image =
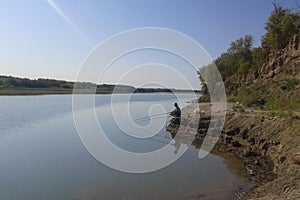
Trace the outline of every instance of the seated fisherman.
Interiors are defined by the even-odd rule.
[[[171,123],[178,125],[180,125],[181,117],[181,110],[176,102],[175,104],[174,102],[175,109],[169,114],[175,118],[171,120]]]
[[[181,110],[176,102],[175,104],[174,102],[175,110],[174,110],[169,114],[172,116],[177,117],[181,117]]]

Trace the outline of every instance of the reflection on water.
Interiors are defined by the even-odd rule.
[[[171,165],[161,170],[146,174],[128,174],[113,170],[96,161],[86,150],[81,143],[76,131],[71,110],[71,96],[56,96],[14,97],[0,97],[0,107],[1,135],[5,134],[0,140],[0,199],[31,199],[108,199],[112,200],[127,199],[149,200],[156,199],[234,199],[234,190],[247,184],[247,180],[237,175],[237,171],[231,169],[231,163],[219,157],[211,154],[200,161],[197,156],[197,149],[191,147],[181,158]],[[141,152],[151,151],[160,148],[169,142],[174,145],[174,154],[181,145],[185,145],[183,140],[174,141],[169,133],[165,131],[165,127],[160,130],[158,134],[148,139],[135,139],[131,136],[124,134],[112,120],[109,105],[110,95],[97,95],[96,100],[96,110],[97,116],[104,126],[109,138],[120,147],[130,151]],[[135,119],[147,115],[149,106],[158,103],[162,104],[166,110],[172,110],[175,98],[171,95],[159,95],[139,95],[133,97],[131,114]],[[121,107],[126,105],[122,103],[123,95],[117,104]],[[191,96],[185,95],[186,100],[191,100]],[[144,126],[150,122],[138,122]],[[169,119],[161,118],[163,124]],[[78,112],[85,112],[84,108]],[[151,134],[151,127],[149,127],[149,134]]]
[[[71,111],[71,96],[66,95],[58,96],[55,95],[51,96],[4,96],[0,96],[0,110],[1,114],[0,119],[0,136],[11,133],[31,128],[34,124],[41,120],[45,120],[62,115],[68,111]],[[52,109],[57,108],[59,109]]]

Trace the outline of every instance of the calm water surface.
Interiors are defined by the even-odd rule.
[[[247,178],[241,176],[242,166],[211,154],[201,161],[197,156],[198,150],[192,147],[178,160],[171,165],[161,170],[145,174],[129,174],[116,171],[105,166],[96,160],[90,155],[82,144],[77,134],[72,113],[72,97],[68,95],[57,95],[52,96],[0,96],[0,200],[13,199],[29,200],[36,199],[105,199],[114,200],[126,199],[142,200],[165,199],[169,200],[190,199],[234,199],[234,190],[248,184]],[[104,129],[113,142],[124,149],[137,152],[144,152],[156,150],[171,140],[169,134],[163,130],[151,140],[138,140],[123,134],[114,121],[110,112],[110,95],[96,95],[96,112],[98,117],[105,125]],[[137,118],[147,115],[149,106],[156,104],[162,104],[166,110],[172,110],[175,96],[164,94],[137,94],[132,97],[130,103],[132,116]],[[128,105],[124,100],[127,95],[120,95],[116,104],[121,107]],[[180,95],[184,101],[192,101],[192,95]],[[77,112],[84,112],[87,108],[83,107]],[[157,120],[166,120],[165,117]]]

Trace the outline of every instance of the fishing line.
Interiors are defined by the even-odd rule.
[[[140,118],[138,118],[132,121],[137,121],[150,118],[158,116],[170,114],[172,112],[168,112],[166,113],[162,113],[153,115]]]
[[[156,115],[153,115],[148,117],[140,118],[132,121],[137,122],[139,122],[146,121],[154,119],[161,119],[167,117],[165,118],[172,117],[174,116],[165,115],[167,116],[159,116],[161,115],[170,114],[168,113],[163,113],[165,114],[160,114],[155,117],[151,117]],[[187,114],[180,114],[183,115],[189,115]]]
[[[160,131],[160,132],[156,134],[152,137],[146,138],[146,139],[165,144],[170,144],[170,142],[173,138],[168,134],[168,131]],[[150,120],[162,119],[165,118],[166,120],[166,128],[168,123],[167,122],[169,117],[173,117],[166,114],[170,114],[172,112],[168,112],[166,113],[162,113],[153,115],[140,118],[133,120],[135,122],[144,122]],[[144,130],[142,131],[150,134],[150,132]],[[160,138],[168,139],[167,140],[169,141],[165,141]],[[167,133],[164,135],[160,134],[162,133]],[[186,114],[180,114],[183,115],[188,115]],[[166,115],[167,116],[162,116],[162,115]]]
[[[169,117],[167,116],[159,116],[155,117],[148,118],[137,120],[134,122],[142,122],[156,119],[163,119]]]
[[[165,144],[169,144],[172,139],[173,139],[168,131],[167,131],[163,129],[161,129],[158,133],[151,137],[145,139],[150,140],[157,142],[163,143]],[[166,127],[167,125],[167,120],[169,116],[156,116],[158,117],[146,119],[142,120],[140,120],[140,122],[154,119],[161,119],[166,118]],[[151,132],[149,131],[143,130],[143,132],[151,134]]]

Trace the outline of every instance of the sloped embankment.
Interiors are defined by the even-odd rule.
[[[249,178],[253,182],[255,186],[245,194],[238,195],[242,199],[300,199],[300,117],[293,120],[277,117],[271,117],[269,112],[265,112],[258,110],[247,110],[239,111],[231,104],[229,104],[224,127],[222,133],[217,142],[213,150],[214,153],[222,156],[228,154],[237,156],[243,163],[249,174]],[[197,130],[197,134],[194,140],[193,145],[200,146],[206,134],[210,119],[210,104],[206,103],[194,104],[189,106],[183,110],[182,125],[188,129],[192,127],[198,126]],[[195,115],[194,110],[199,108],[205,111],[199,122],[199,117]],[[167,128],[172,131],[172,126]],[[184,133],[188,136],[188,130]]]
[[[248,106],[258,105],[268,110],[296,110],[300,111],[300,39],[300,35],[295,35],[290,41],[287,47],[270,55],[269,56],[269,61],[262,66],[259,70],[245,74],[243,77],[233,76],[225,80],[225,86],[229,99],[241,102]]]
[[[277,117],[270,117],[268,112],[266,113],[259,111],[246,110],[245,112],[235,112],[233,111],[228,113],[223,132],[223,134],[220,141],[228,147],[227,150],[235,152],[243,161],[246,167],[250,169],[251,176],[255,177],[256,187],[246,195],[245,194],[244,199],[300,199],[300,145],[300,121],[298,117],[293,120]]]
[[[240,102],[247,107],[237,105],[229,104],[224,127],[212,153],[221,154],[233,154],[242,160],[249,173],[251,180],[255,183],[255,187],[245,194],[238,196],[244,199],[263,199],[267,200],[272,199],[300,199],[300,33],[291,39],[287,47],[269,56],[269,61],[266,63],[257,71],[247,73],[243,77],[235,75],[226,79],[224,82],[228,99]],[[206,134],[210,121],[210,103],[192,104],[183,110],[188,114],[183,116],[181,121],[184,126],[197,128],[197,134],[193,143],[200,146]],[[195,116],[193,110],[200,109],[205,111],[199,122],[199,118]]]
[[[248,107],[257,106],[256,109],[247,108],[244,112],[239,112],[233,111],[228,113],[225,126],[223,131],[226,144],[231,143],[238,155],[255,158],[250,160],[243,158],[247,164],[250,162],[252,166],[260,165],[266,157],[272,162],[268,165],[274,174],[272,179],[272,174],[268,175],[269,168],[265,168],[267,173],[262,172],[258,177],[258,187],[247,194],[244,198],[251,199],[300,199],[300,95],[300,33],[291,39],[287,47],[269,56],[269,61],[262,66],[258,71],[248,73],[243,77],[236,77],[232,76],[225,81],[226,90],[232,100],[241,102]],[[244,151],[244,155],[240,152]],[[241,111],[245,109],[238,109]]]

